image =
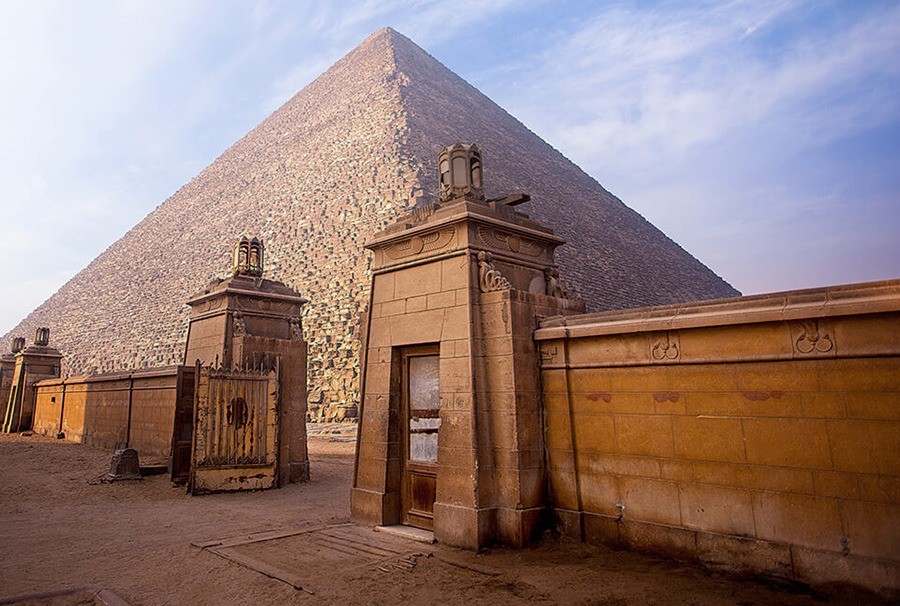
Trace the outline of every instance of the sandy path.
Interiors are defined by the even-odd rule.
[[[709,574],[693,566],[549,539],[538,548],[522,550],[494,549],[479,555],[441,547],[457,561],[501,573],[493,577],[450,565],[435,558],[420,558],[410,572],[322,569],[321,578],[335,580],[314,597],[190,545],[194,542],[268,530],[343,523],[349,521],[349,495],[353,442],[334,443],[317,436],[310,439],[313,481],[265,492],[188,497],[161,475],[133,483],[103,484],[88,483],[107,471],[109,456],[107,452],[44,438],[0,434],[0,595],[95,585],[111,589],[134,604],[265,604],[301,603],[384,604],[404,603],[469,604],[490,601],[505,605],[538,602],[576,604],[813,604],[812,598]]]

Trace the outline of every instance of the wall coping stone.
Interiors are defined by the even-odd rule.
[[[35,387],[47,387],[87,383],[102,382],[107,382],[146,378],[167,377],[176,375],[180,368],[193,369],[193,366],[173,365],[155,368],[148,368],[131,371],[113,372],[90,375],[70,376],[72,377],[46,379],[35,383]]]
[[[547,318],[541,321],[534,335],[535,340],[540,341],[573,337],[584,337],[717,326],[747,324],[894,312],[900,311],[900,279],[806,289],[672,305]]]

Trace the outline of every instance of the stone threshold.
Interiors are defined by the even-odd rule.
[[[410,526],[400,525],[389,525],[387,526],[375,526],[375,532],[382,532],[396,536],[424,543],[431,544],[435,543],[434,532]]]

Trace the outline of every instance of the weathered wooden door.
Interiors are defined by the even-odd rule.
[[[402,498],[402,523],[408,525],[433,530],[433,509],[436,493],[438,446],[438,434],[441,422],[439,415],[440,409],[439,357],[437,346],[421,346],[404,349],[401,355],[402,371],[402,410],[404,465],[401,490]]]
[[[188,481],[190,472],[192,451],[194,412],[195,382],[196,374],[193,367],[183,366],[178,369],[177,382],[177,393],[173,429],[173,436],[171,454],[171,478],[174,483],[182,485]]]
[[[274,487],[277,483],[278,451],[278,367],[273,370],[247,369],[230,369],[197,367],[194,409],[194,429],[189,492],[194,493],[263,489]]]

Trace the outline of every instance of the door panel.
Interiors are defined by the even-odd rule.
[[[433,530],[433,506],[435,501],[438,451],[438,435],[440,427],[440,395],[438,346],[407,348],[402,353],[403,376],[402,403],[404,467],[402,493],[402,520],[404,524]]]

